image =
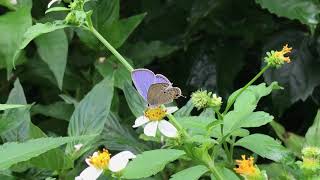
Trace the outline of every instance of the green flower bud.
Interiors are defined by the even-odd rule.
[[[209,92],[205,90],[199,90],[193,93],[192,92],[191,99],[193,104],[198,110],[203,109],[209,107],[220,107],[222,103],[222,98],[217,96],[216,94],[212,94],[212,92]]]

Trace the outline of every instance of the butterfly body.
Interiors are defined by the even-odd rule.
[[[137,69],[132,72],[132,79],[136,88],[141,96],[148,102],[149,106],[158,106],[162,104],[166,104],[171,102],[175,99],[181,96],[181,92],[180,88],[176,87],[172,87],[172,83],[163,75],[159,74],[155,74],[151,71],[147,69]]]

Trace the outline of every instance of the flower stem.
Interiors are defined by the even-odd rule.
[[[94,27],[90,27],[92,28],[89,28],[92,33],[108,48],[111,52],[125,67],[129,72],[132,72],[134,69],[120,53],[105,39]]]
[[[190,136],[181,125],[178,121],[176,121],[175,117],[171,114],[167,114],[167,116],[170,122],[177,128],[180,133],[182,133],[182,135],[188,139],[190,138]]]
[[[260,77],[270,66],[268,65],[264,67],[252,80],[247,83],[233,99],[231,99],[231,102],[227,104],[227,105],[223,113],[223,115],[225,115],[231,107],[235,101],[246,89]]]
[[[213,162],[213,161],[207,164],[210,170],[215,177],[219,180],[224,180],[222,175],[220,173],[216,168]]]

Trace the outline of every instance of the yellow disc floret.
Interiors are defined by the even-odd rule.
[[[238,167],[233,169],[239,174],[247,176],[256,176],[259,172],[259,171],[254,164],[254,159],[255,158],[251,157],[247,159],[245,155],[242,155],[242,160],[236,160],[236,162],[238,166]]]
[[[145,116],[151,121],[159,121],[163,119],[166,115],[166,110],[160,107],[155,107],[153,108],[147,108],[147,109],[144,113]]]
[[[109,163],[110,159],[110,155],[108,151],[109,150],[103,149],[103,151],[99,151],[95,156],[95,154],[91,157],[89,159],[90,164],[92,164],[95,168],[100,169],[106,169]]]

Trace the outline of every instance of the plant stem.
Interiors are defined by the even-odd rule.
[[[235,136],[232,136],[232,141],[230,147],[231,145],[230,149],[230,153],[231,161],[230,162],[232,166],[234,162],[233,161],[233,157],[234,145],[236,138]]]
[[[134,69],[120,53],[105,39],[94,27],[91,27],[89,30],[106,46],[111,52],[125,67],[129,72],[132,72]]]
[[[190,136],[180,124],[178,121],[177,122],[175,118],[172,114],[168,114],[167,116],[169,120],[178,130],[178,131],[182,133],[182,135],[188,139],[190,138]],[[163,106],[164,108],[164,105]]]
[[[223,113],[223,115],[225,115],[231,107],[235,101],[247,88],[261,76],[270,66],[268,65],[264,67],[256,76],[243,87],[237,95],[236,93],[236,96],[232,99],[230,103],[228,103],[226,108],[225,109]]]
[[[211,161],[211,162],[207,164],[210,170],[218,180],[224,180],[222,175],[220,173],[216,168],[213,161]]]

